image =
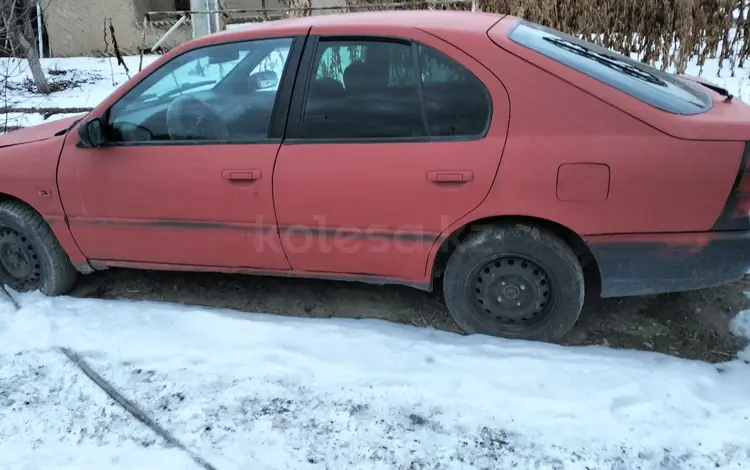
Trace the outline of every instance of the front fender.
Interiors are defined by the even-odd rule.
[[[90,271],[86,258],[78,248],[68,227],[56,180],[57,166],[65,136],[61,135],[42,140],[22,143],[0,149],[0,197],[19,201],[30,206],[44,218],[73,263],[81,272]]]

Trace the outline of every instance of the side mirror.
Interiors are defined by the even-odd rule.
[[[275,72],[271,71],[263,71],[252,74],[248,77],[248,84],[250,91],[274,87],[278,85],[278,78]]]
[[[101,146],[104,142],[101,121],[99,118],[93,118],[78,127],[78,133],[79,139],[78,146],[85,148],[92,148]]]

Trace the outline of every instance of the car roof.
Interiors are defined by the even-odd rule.
[[[241,39],[249,31],[255,32],[260,30],[272,34],[274,30],[284,30],[294,27],[302,28],[320,26],[361,26],[364,34],[368,29],[376,30],[383,27],[390,27],[419,28],[428,31],[465,31],[470,30],[483,34],[493,25],[508,15],[479,12],[445,10],[441,11],[425,10],[391,10],[389,11],[377,11],[325,14],[302,17],[280,19],[255,24],[246,28],[238,28],[209,35],[213,42],[222,42]]]

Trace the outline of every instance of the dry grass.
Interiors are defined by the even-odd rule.
[[[627,54],[637,54],[640,60],[659,65],[662,69],[673,68],[680,73],[684,72],[689,59],[696,57],[701,67],[708,58],[720,58],[722,67],[730,67],[733,75],[736,67],[741,67],[750,52],[750,23],[740,15],[736,19],[731,12],[749,8],[748,0],[477,0],[478,11],[510,14],[572,34]],[[392,0],[344,0],[351,11],[395,9],[436,9],[471,10],[471,3],[466,1],[436,5],[425,2],[401,1],[396,6]],[[311,8],[311,0],[289,0],[290,7],[303,9],[302,14],[318,14],[328,12]]]

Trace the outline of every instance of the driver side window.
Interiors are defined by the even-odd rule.
[[[244,142],[263,141],[267,136],[278,89],[293,38],[274,38],[214,45],[193,50],[172,59],[143,80],[116,102],[108,112],[104,131],[106,143],[121,144],[141,142],[173,142],[192,141],[217,142]]]

